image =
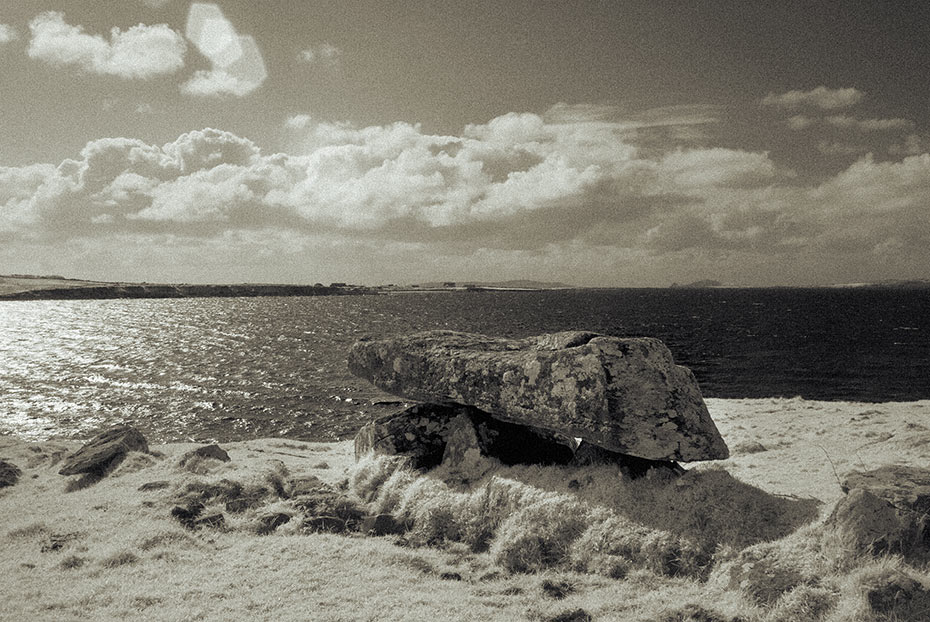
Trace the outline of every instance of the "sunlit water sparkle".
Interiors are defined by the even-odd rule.
[[[365,420],[399,407],[375,402],[392,399],[346,371],[345,354],[356,338],[441,328],[521,337],[560,330],[585,329],[614,335],[659,337],[669,346],[678,362],[693,368],[706,396],[727,397],[793,396],[874,401],[930,398],[930,292],[881,292],[826,290],[579,290],[575,291],[447,293],[335,297],[1,302],[0,307],[0,431],[28,438],[84,437],[102,426],[124,421],[139,426],[152,441],[205,440],[225,441],[264,436],[284,436],[314,441],[349,438]]]

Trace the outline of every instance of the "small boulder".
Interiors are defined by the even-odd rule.
[[[289,522],[292,516],[282,512],[278,512],[265,515],[259,518],[259,526],[257,532],[260,535],[266,535],[271,533],[280,526]]]
[[[887,465],[868,471],[854,471],[848,474],[842,485],[844,493],[857,488],[867,490],[898,508],[924,514],[930,514],[930,469],[900,465]]]
[[[826,523],[838,536],[844,549],[855,553],[876,555],[883,554],[897,554],[908,555],[926,551],[930,542],[926,535],[926,526],[923,516],[911,511],[898,508],[870,491],[860,488],[855,488],[838,501]]]
[[[170,512],[171,516],[178,520],[185,527],[193,529],[196,521],[203,511],[205,506],[201,503],[193,502],[185,506],[175,506]]]
[[[58,472],[62,475],[72,475],[84,473],[102,475],[124,458],[127,453],[131,451],[149,452],[148,444],[141,432],[132,426],[124,425],[119,425],[100,433],[79,449],[65,458],[62,468]]]
[[[22,473],[20,469],[15,465],[0,459],[0,488],[15,485]]]
[[[139,486],[137,490],[143,492],[159,490],[167,488],[170,486],[170,482],[166,480],[157,480],[159,481],[146,482]]]
[[[212,459],[224,462],[230,462],[229,454],[217,444],[212,444],[199,447],[185,453],[179,461],[179,466],[184,467],[189,462],[193,460]]]
[[[364,534],[372,536],[380,536],[400,534],[406,531],[403,524],[397,521],[392,514],[380,514],[366,517],[362,520],[359,531]]]

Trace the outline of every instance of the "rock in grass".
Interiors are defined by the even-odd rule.
[[[97,435],[78,450],[67,457],[59,471],[60,475],[72,475],[84,473],[102,474],[121,460],[130,451],[149,452],[148,444],[141,432],[132,426],[120,425],[109,429]]]
[[[926,606],[930,605],[930,590],[926,589],[917,580],[901,571],[888,570],[878,576],[870,578],[865,588],[866,599],[872,611],[878,614],[888,615],[890,619],[898,619],[891,615],[902,609],[908,608],[916,602],[924,606],[913,607],[918,611],[927,612]],[[907,616],[901,616],[901,620],[914,619]]]
[[[194,449],[184,454],[179,461],[179,465],[183,467],[192,460],[197,459],[213,459],[228,463],[230,460],[228,453],[217,444],[211,444],[202,446]]]
[[[6,461],[0,460],[0,488],[15,485],[22,473],[20,469],[15,465]]]
[[[857,488],[867,490],[898,508],[924,514],[930,514],[930,469],[900,465],[887,465],[868,471],[854,471],[848,474],[842,485],[844,493]]]
[[[855,488],[838,501],[826,524],[838,535],[844,549],[856,554],[880,555],[885,554],[899,554],[906,556],[925,554],[930,548],[930,527],[926,522],[926,515],[899,507],[863,488]]]
[[[574,439],[539,429],[501,421],[475,408],[455,405],[419,404],[402,411],[381,417],[365,425],[355,437],[355,454],[357,459],[370,450],[382,454],[407,456],[414,468],[423,469],[433,468],[443,462],[450,464],[462,464],[468,450],[477,446],[481,455],[495,458],[506,464],[567,464],[572,458],[574,451]],[[475,431],[468,434],[464,420],[470,422]]]
[[[577,437],[618,452],[656,460],[704,460],[728,458],[728,449],[711,419],[692,372],[675,364],[668,349],[658,339],[609,337],[586,332],[564,332],[516,340],[447,331],[430,331],[402,337],[356,342],[348,356],[349,370],[390,393],[419,401],[470,405],[498,419]]]
[[[839,534],[845,546],[858,553],[881,554],[924,555],[930,552],[930,526],[926,518],[930,512],[930,469],[897,465],[887,465],[873,470],[851,472],[841,484],[846,496],[837,503],[827,523]]]
[[[382,513],[377,515],[365,517],[362,521],[359,530],[363,534],[374,536],[380,536],[400,534],[404,533],[406,530],[404,525],[396,520],[396,518],[391,514]]]
[[[289,522],[291,518],[291,515],[281,512],[277,512],[264,515],[259,518],[259,526],[256,532],[260,535],[268,535],[280,526]]]

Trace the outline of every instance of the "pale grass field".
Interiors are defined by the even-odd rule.
[[[437,477],[414,477],[389,460],[369,458],[356,466],[350,443],[304,443],[274,438],[226,444],[232,462],[202,461],[186,469],[179,466],[178,457],[196,445],[177,444],[154,447],[160,455],[133,454],[108,477],[82,489],[57,473],[60,458],[78,445],[64,442],[28,443],[0,436],[0,458],[18,465],[24,473],[16,486],[0,489],[0,620],[559,620],[559,615],[582,609],[594,620],[637,620],[654,622],[785,621],[930,620],[930,612],[910,606],[881,619],[869,613],[862,587],[884,574],[902,572],[930,586],[928,567],[892,558],[864,561],[833,547],[821,524],[842,494],[837,478],[852,470],[892,463],[930,465],[930,402],[887,404],[828,403],[799,400],[708,400],[711,413],[734,456],[725,462],[688,465],[690,472],[678,480],[650,478],[629,483],[612,468],[501,468],[469,488],[447,486]],[[269,499],[266,506],[237,515],[226,513],[227,529],[188,530],[169,515],[178,494],[188,483],[230,480],[258,486],[311,473],[333,484],[349,480],[349,490],[367,500],[369,512],[390,511],[413,527],[403,538],[303,533],[296,518],[266,536],[256,534],[260,512],[297,513],[287,499]],[[728,573],[740,554],[768,555],[812,580],[763,605],[750,594],[768,585],[731,586]],[[139,492],[140,485],[157,481],[169,481],[164,489]],[[559,585],[565,598],[556,598],[543,585]]]

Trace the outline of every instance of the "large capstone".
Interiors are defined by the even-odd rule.
[[[690,461],[728,458],[729,452],[709,414],[692,371],[675,364],[671,354],[661,341],[651,338],[617,338],[586,332],[563,332],[516,340],[449,331],[430,331],[391,339],[357,341],[348,356],[349,370],[387,392],[418,401],[469,405],[489,413],[493,418],[582,438],[604,448],[648,459]]]

